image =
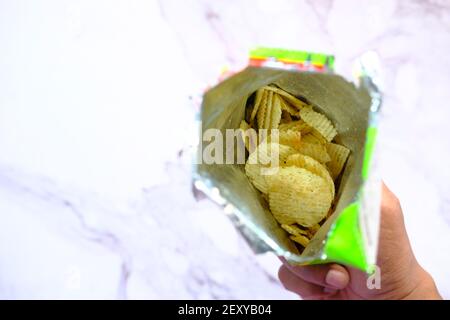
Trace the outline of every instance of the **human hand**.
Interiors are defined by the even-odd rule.
[[[367,285],[367,274],[357,269],[336,264],[320,265],[295,267],[290,265],[284,260],[278,274],[281,281],[287,290],[298,294],[305,299],[441,299],[432,277],[421,267],[415,258],[411,248],[405,227],[401,206],[396,196],[383,184],[381,210],[380,238],[377,263],[381,273],[381,285],[379,289],[369,289]]]

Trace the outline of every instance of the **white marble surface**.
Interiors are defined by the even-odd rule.
[[[448,1],[212,1],[12,1],[0,0],[0,261],[0,298],[294,298],[276,280],[277,259],[271,255],[255,256],[221,213],[208,201],[195,202],[190,193],[188,159],[185,152],[194,115],[187,98],[215,79],[223,65],[239,68],[245,65],[247,49],[256,45],[296,48],[336,53],[336,71],[349,77],[353,60],[369,48],[379,52],[384,67],[386,87],[381,136],[383,178],[401,198],[413,247],[419,260],[433,275],[443,296],[450,299],[450,279],[448,272],[450,245],[450,139],[448,135],[450,68],[450,5]],[[171,120],[170,127],[165,126],[160,119]]]

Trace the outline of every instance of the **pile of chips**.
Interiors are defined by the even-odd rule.
[[[270,85],[259,89],[254,96],[253,103],[249,103],[246,110],[246,119],[241,122],[241,130],[256,129],[254,130],[269,129],[269,134],[259,141],[250,141],[250,136],[246,134],[242,135],[249,153],[245,167],[245,172],[255,188],[259,190],[267,201],[271,212],[284,230],[289,233],[292,240],[305,247],[326,219],[331,214],[336,188],[335,183],[343,169],[350,152],[348,148],[335,142],[337,132],[331,121],[324,115],[314,110],[312,106],[306,102],[277,87]],[[268,166],[266,159],[272,150],[277,150],[279,168],[272,174],[264,174],[262,169]],[[277,139],[270,133],[274,129],[278,129]]]

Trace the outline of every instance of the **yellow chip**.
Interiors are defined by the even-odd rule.
[[[265,178],[262,174],[262,169],[268,165],[267,159],[271,156],[266,154],[269,152],[268,147],[266,142],[259,145],[250,155],[245,166],[245,172],[250,181],[255,187],[257,189],[263,193],[267,193],[267,184]]]
[[[298,109],[300,109],[307,105],[307,104],[289,93],[276,87],[272,86],[265,86],[264,89],[275,92],[276,93],[282,96],[285,100]]]
[[[321,163],[325,163],[329,162],[331,158],[328,154],[325,146],[320,144],[310,143],[306,142],[302,142],[300,146],[301,147],[297,149],[299,153],[306,155],[312,158],[313,158]]]
[[[279,131],[279,143],[283,145],[289,146],[296,149],[300,148],[301,142],[301,133],[298,131],[290,130],[286,130],[288,131]]]
[[[270,129],[272,115],[273,97],[273,92],[268,92],[267,99],[266,109],[264,123],[263,128],[266,129]]]
[[[268,193],[267,192],[267,184],[265,178],[265,176],[261,174],[262,166],[258,164],[251,164],[247,162],[245,166],[245,172],[250,181],[253,185],[253,186],[264,194]]]
[[[329,190],[333,199],[335,195],[335,187],[334,182],[328,171],[326,167],[316,160],[308,156],[300,154],[293,154],[288,157],[286,161],[286,166],[294,166],[298,167],[303,168],[323,178],[329,186]]]
[[[337,134],[337,132],[330,120],[322,114],[314,111],[309,105],[308,107],[302,108],[299,113],[302,120],[303,120],[312,127],[316,129],[328,142],[332,141]]]
[[[240,133],[242,140],[244,143],[246,148],[250,153],[254,151],[257,145],[257,133],[246,121],[242,120],[240,124]]]
[[[254,119],[257,113],[259,107],[262,101],[263,96],[265,92],[264,91],[263,89],[258,89],[255,96],[255,101],[254,106],[250,117],[250,121],[251,123]]]
[[[280,164],[286,163],[285,162],[290,155],[297,153],[296,149],[293,148],[289,146],[279,144],[279,160]]]
[[[298,243],[304,247],[307,247],[308,243],[309,245],[310,240],[306,237],[302,235],[293,235],[289,237],[294,241]]]
[[[311,133],[305,134],[307,135],[302,136],[302,141],[305,142],[315,144],[321,144],[321,140],[315,136]]]
[[[277,94],[277,96],[280,98],[281,104],[282,111],[283,110],[287,112],[291,115],[298,115],[298,109],[297,109],[293,107],[281,96]]]
[[[267,188],[269,196],[269,206],[276,220],[282,224],[290,224],[297,223],[306,227],[310,227],[319,222],[325,217],[331,205],[332,199],[329,187],[324,179],[316,175],[305,169],[292,166],[293,167],[280,167],[276,174],[266,176]]]
[[[281,124],[278,127],[280,131],[291,130],[293,130],[300,131],[302,135],[304,135],[310,133],[312,129],[310,126],[303,121],[301,120],[296,120],[298,121],[293,121],[289,123]]]
[[[306,236],[307,238],[312,239],[317,232],[320,228],[320,225],[319,224],[315,224],[315,225],[307,229],[307,233],[308,232]]]
[[[261,101],[257,110],[257,116],[256,114],[257,120],[258,128],[264,128],[264,123],[266,115],[267,105],[268,91],[264,90],[263,91]]]
[[[316,129],[312,128],[311,128],[309,133],[303,136],[304,140],[302,141],[306,142],[318,144],[322,144],[324,145],[328,143],[328,142]]]
[[[327,164],[329,170],[331,175],[334,180],[338,177],[342,170],[350,153],[350,150],[344,146],[338,144],[332,143],[328,143],[326,146],[327,151],[331,159]]]
[[[300,125],[300,120],[296,121],[293,121],[288,123],[280,124],[278,128],[280,131],[284,130],[288,130],[294,128],[299,125]]]
[[[316,233],[320,228],[321,226],[318,224],[316,224],[309,228],[309,229],[312,233]]]
[[[290,234],[295,235],[307,235],[308,233],[308,231],[300,228],[296,225],[292,224],[293,225],[281,224],[281,227]]]
[[[264,193],[267,193],[267,184],[265,178],[264,169],[276,167],[276,159],[279,165],[284,163],[288,157],[296,152],[293,148],[275,143],[268,143],[264,142],[264,143],[259,144],[255,151],[250,154],[245,167],[245,172],[250,181],[257,189]]]
[[[275,93],[272,98],[272,106],[270,123],[269,128],[272,129],[277,129],[281,119],[282,112],[281,108],[280,99]]]
[[[277,151],[279,156],[280,164],[284,163],[286,161],[287,157],[298,152],[293,146],[285,143],[283,144],[282,145],[281,140],[286,138],[281,138],[284,137],[284,132],[278,131],[278,140],[276,140],[274,136],[275,132],[272,131],[271,135],[268,137],[267,141],[263,141],[265,142],[263,143],[272,144],[270,148],[273,150]],[[262,157],[263,161],[269,161],[263,156],[265,155],[259,155]],[[278,150],[274,149],[278,144]],[[260,149],[263,150],[265,149]]]

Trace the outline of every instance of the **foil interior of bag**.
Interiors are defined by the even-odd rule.
[[[286,233],[277,223],[260,194],[252,185],[247,178],[242,164],[198,164],[195,171],[197,178],[207,182],[207,185],[216,187],[222,198],[236,210],[230,212],[232,220],[256,252],[273,251],[278,255],[285,257],[292,262],[303,263],[320,260],[322,251],[329,228],[341,211],[355,199],[362,182],[361,173],[364,151],[364,145],[370,105],[370,98],[366,90],[356,87],[339,75],[289,71],[269,68],[249,67],[209,90],[204,94],[201,112],[201,127],[203,132],[210,128],[220,129],[225,137],[225,129],[237,129],[244,116],[247,101],[258,88],[272,83],[296,96],[304,98],[333,122],[338,132],[337,141],[349,148],[351,152],[344,171],[341,176],[336,194],[334,213],[319,230],[301,255]],[[200,155],[205,145],[199,147]]]

